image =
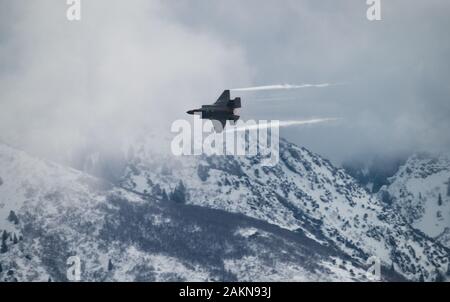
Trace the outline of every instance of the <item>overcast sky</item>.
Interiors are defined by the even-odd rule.
[[[40,152],[69,153],[81,145],[93,141],[113,146],[123,138],[143,129],[157,125],[167,127],[165,122],[185,116],[186,110],[215,100],[223,89],[256,85],[320,83],[336,83],[341,85],[284,91],[244,92],[234,93],[243,97],[243,113],[245,118],[291,120],[321,117],[340,117],[338,122],[282,129],[281,133],[293,141],[337,162],[349,158],[418,150],[450,150],[450,40],[448,35],[450,2],[445,0],[381,0],[383,21],[369,22],[366,18],[367,5],[361,0],[291,0],[184,0],[142,1],[82,0],[82,21],[68,22],[65,15],[67,5],[61,0],[0,0],[0,139]]]

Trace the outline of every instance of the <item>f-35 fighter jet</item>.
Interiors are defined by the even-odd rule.
[[[207,119],[212,120],[214,126],[215,132],[221,132],[225,127],[227,120],[236,121],[240,118],[236,109],[241,108],[241,99],[242,98],[238,97],[232,100],[230,98],[230,90],[225,90],[214,104],[210,105],[203,105],[200,109],[196,109],[187,111],[188,114],[192,114],[200,113],[202,119]]]

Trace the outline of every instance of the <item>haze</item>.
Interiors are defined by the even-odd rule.
[[[382,1],[382,21],[370,22],[366,19],[366,1],[232,0],[209,1],[203,0],[133,1],[82,0],[82,21],[67,22],[65,1],[0,0],[0,140],[39,154],[62,160],[88,146],[118,148],[123,141],[156,128],[169,131],[171,122],[178,118],[187,118],[186,110],[213,102],[224,89],[237,87],[339,83],[326,87],[278,91],[234,92],[243,98],[243,114],[245,118],[291,120],[334,117],[340,120],[331,123],[283,128],[281,134],[293,141],[337,162],[351,158],[416,151],[448,151],[450,146],[450,99],[450,60],[450,42],[448,37],[450,2],[410,0]],[[258,99],[271,100],[262,102],[251,101]]]

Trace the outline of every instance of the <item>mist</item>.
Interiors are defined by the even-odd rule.
[[[66,1],[5,1],[1,0],[0,17],[0,140],[33,153],[60,161],[76,158],[79,151],[121,149],[124,143],[142,134],[161,131],[170,132],[170,123],[177,118],[183,117],[186,110],[212,98],[224,87],[249,83],[249,71],[238,45],[226,45],[212,35],[200,34],[181,25],[167,13],[161,1],[82,1],[81,21],[69,22],[66,18]]]
[[[213,34],[241,46],[248,64],[252,69],[252,86],[262,86],[274,83],[341,83],[345,84],[316,89],[304,89],[273,91],[238,92],[243,100],[274,99],[273,102],[249,102],[243,109],[252,118],[288,120],[306,119],[316,116],[342,117],[342,121],[337,125],[319,125],[310,128],[300,127],[290,127],[282,130],[281,135],[338,163],[343,160],[378,155],[390,155],[421,151],[446,152],[450,151],[450,137],[447,133],[450,128],[450,86],[448,82],[450,75],[450,41],[448,37],[450,2],[443,0],[420,1],[414,0],[381,1],[381,21],[368,21],[366,17],[366,1],[302,0],[264,1],[264,6],[257,0],[204,1],[198,0],[169,1],[175,13],[186,25],[202,32]]]
[[[316,118],[338,117],[339,123],[320,123],[306,127],[292,126],[281,129],[281,135],[338,163],[350,158],[420,151],[446,152],[450,150],[450,104],[449,67],[450,43],[448,36],[450,2],[443,0],[420,1],[416,0],[382,1],[382,22],[368,22],[365,1],[266,0],[263,4],[255,0],[204,1],[200,0],[132,1],[91,0],[82,2],[82,20],[73,22],[66,21],[66,1],[44,0],[0,0],[0,140],[28,151],[60,161],[70,158],[87,149],[111,150],[121,148],[125,142],[150,132],[169,132],[171,121],[185,117],[186,110],[214,102],[223,89],[245,88],[233,91],[233,95],[242,97],[242,115],[243,119],[294,121],[310,120]],[[317,83],[306,85],[273,85],[273,83]],[[345,85],[328,85],[320,83],[345,83]]]

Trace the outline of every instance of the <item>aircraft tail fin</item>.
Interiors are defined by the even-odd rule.
[[[215,104],[227,104],[230,99],[230,90],[225,90],[218,99]]]
[[[237,108],[241,108],[241,99],[242,98],[238,97],[232,100],[230,98],[230,90],[225,90],[218,99],[215,104],[218,105],[225,105],[229,107],[234,109]]]

